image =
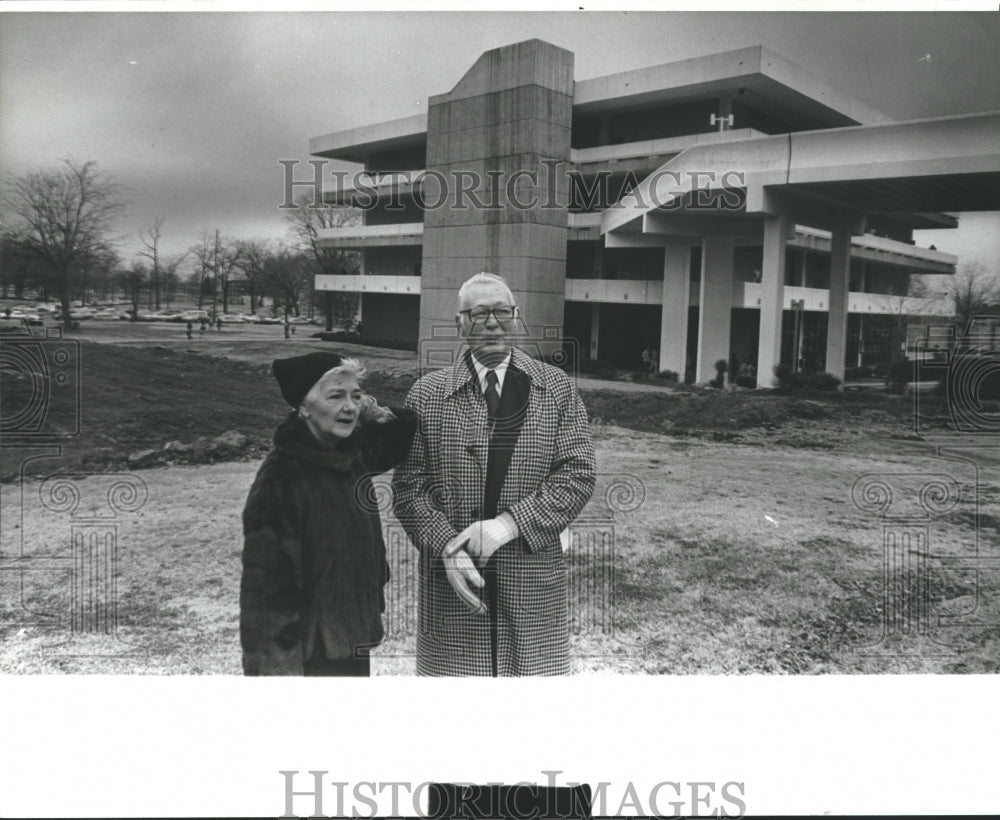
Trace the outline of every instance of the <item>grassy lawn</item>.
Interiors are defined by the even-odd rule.
[[[1000,671],[1000,585],[996,574],[950,559],[975,554],[995,557],[1000,528],[1000,489],[996,457],[946,461],[910,430],[912,406],[906,397],[845,395],[797,397],[772,394],[625,393],[604,389],[584,391],[598,449],[599,489],[581,520],[571,568],[574,671],[593,674],[981,672]],[[57,453],[29,464],[27,480],[16,479],[17,468],[33,451],[5,448],[0,503],[0,672],[130,672],[160,674],[240,674],[237,632],[241,508],[283,405],[266,366],[272,358],[314,348],[316,341],[248,339],[211,351],[181,344],[82,343],[83,430]],[[149,490],[143,509],[119,518],[118,639],[82,636],[68,642],[70,517],[41,508],[39,476],[88,464],[87,473],[125,471],[122,458],[132,451],[234,430],[244,433],[255,443],[239,461],[199,464],[178,463],[137,472]],[[860,476],[887,473],[923,477],[946,472],[957,477],[962,489],[951,510],[926,526],[927,544],[915,540],[906,552],[925,561],[922,626],[905,631],[886,609],[883,575],[883,520],[852,502],[851,487]],[[389,637],[377,654],[378,674],[412,674],[415,636],[414,554],[390,516],[386,519],[393,570],[386,621]],[[413,355],[361,349],[361,358],[376,367],[368,386],[383,401],[400,402],[413,379]],[[605,489],[623,474],[642,490],[635,503],[608,519]],[[85,498],[105,492],[100,474],[80,482]],[[914,613],[916,602],[908,586],[892,598]],[[600,550],[587,540],[594,531],[614,537]],[[18,401],[18,383],[4,380],[5,399]]]

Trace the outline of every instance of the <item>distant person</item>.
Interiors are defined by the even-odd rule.
[[[199,323],[199,335],[204,337],[207,327],[207,319],[202,318]]]
[[[283,328],[284,338],[287,339],[290,337],[290,324],[287,316],[286,316],[283,324]]]
[[[186,334],[188,341],[192,340],[193,336],[193,324],[191,320],[186,323]]]
[[[223,324],[221,316],[216,318],[216,327],[217,331],[221,332],[222,326]]]
[[[407,455],[417,427],[417,416],[411,409],[382,407],[359,386],[365,372],[358,361],[327,352],[316,352],[273,362],[273,373],[292,411],[274,433],[274,447],[257,472],[243,511],[244,540],[240,602],[240,636],[244,675],[369,676],[369,650],[383,640],[384,587],[389,575],[379,510],[366,500],[376,497],[370,477],[391,469]]]
[[[658,351],[655,349],[650,349],[649,358],[649,373],[654,376],[658,371]]]

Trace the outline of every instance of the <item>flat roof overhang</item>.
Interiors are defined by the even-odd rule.
[[[785,213],[797,223],[827,229],[875,215],[886,215],[913,228],[955,226],[958,220],[940,211],[1000,211],[1000,112],[983,113],[877,125],[830,129],[693,147],[677,155],[643,180],[635,190],[602,214],[601,233],[645,230],[646,214],[660,214],[656,222],[662,224],[662,217],[687,219],[757,217]]]
[[[774,115],[809,122],[816,128],[888,122],[888,116],[838,91],[796,64],[761,46],[749,47],[576,82],[574,92],[574,116],[619,111],[643,106],[701,100],[707,97],[732,95],[734,100]]]
[[[680,103],[727,95],[755,109],[814,128],[885,122],[889,119],[886,115],[838,91],[796,64],[761,46],[754,46],[574,82],[573,115],[620,111],[650,105]],[[372,153],[418,147],[427,141],[427,114],[423,113],[310,138],[309,153],[314,156],[364,164]]]
[[[360,163],[365,163],[371,154],[419,146],[427,142],[427,114],[418,114],[412,116],[333,133],[309,139],[309,153],[315,156]]]

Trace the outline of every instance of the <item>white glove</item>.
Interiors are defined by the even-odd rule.
[[[475,591],[485,586],[485,581],[476,569],[473,560],[464,549],[466,536],[464,532],[451,539],[445,546],[442,552],[442,560],[446,570],[446,576],[457,596],[474,612],[478,614],[487,614],[487,608]]]
[[[481,566],[485,564],[495,551],[515,538],[516,534],[508,522],[501,517],[474,522],[461,533],[462,538],[469,538],[465,550]]]

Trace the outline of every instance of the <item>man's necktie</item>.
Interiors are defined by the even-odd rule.
[[[498,625],[499,621],[498,606],[499,595],[498,580],[497,553],[494,553],[483,568],[490,624],[491,664],[491,671],[493,678],[498,676]],[[496,442],[492,433],[500,410],[500,396],[497,389],[498,379],[495,370],[489,370],[486,375],[487,386],[484,395],[487,404],[490,436],[489,449],[489,459],[493,461]],[[496,498],[492,504],[495,508]]]
[[[487,385],[485,392],[485,398],[487,405],[489,420],[494,422],[499,414],[500,402],[500,396],[497,389],[498,378],[495,370],[489,370],[486,375]]]

